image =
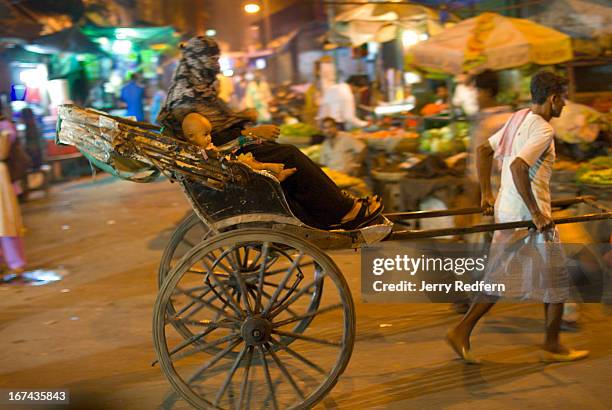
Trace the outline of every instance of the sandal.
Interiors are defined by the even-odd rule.
[[[369,197],[358,199],[357,201],[361,203],[361,206],[356,217],[349,221],[332,226],[332,229],[355,230],[363,227],[368,225],[379,217],[384,207],[382,203],[374,210],[370,212],[369,209],[370,204],[378,199],[378,195],[373,198]]]

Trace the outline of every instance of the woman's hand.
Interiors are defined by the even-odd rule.
[[[252,122],[256,122],[258,118],[258,114],[256,110],[254,109],[247,109],[242,111],[238,114],[244,118]]]
[[[280,128],[274,125],[261,125],[256,127],[247,128],[242,131],[242,134],[248,137],[261,139],[265,140],[272,141],[276,140],[280,134]]]

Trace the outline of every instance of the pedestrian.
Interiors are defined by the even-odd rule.
[[[0,106],[0,250],[1,254],[0,261],[8,266],[9,270],[9,274],[4,277],[2,281],[20,279],[25,270],[26,262],[24,254],[24,248],[22,239],[23,231],[22,219],[13,183],[12,184],[9,166],[10,161],[15,153],[18,142],[16,130],[13,124],[6,118],[2,115],[2,111]]]
[[[469,202],[460,204],[460,206],[476,206],[480,198],[478,175],[476,167],[477,148],[487,141],[487,139],[501,129],[512,115],[512,108],[508,105],[501,104],[497,102],[497,96],[499,92],[499,82],[497,73],[490,71],[486,71],[474,77],[474,84],[476,91],[478,111],[475,115],[471,130],[471,136],[469,144],[469,148],[467,175],[464,192],[466,192],[465,199]],[[479,222],[479,217],[471,219],[467,215],[466,220],[471,222],[468,224],[475,224]],[[492,186],[494,190],[499,186],[497,175],[493,176],[495,182]]]
[[[493,306],[498,299],[503,296],[514,298],[537,300],[544,303],[545,317],[545,339],[540,357],[545,362],[572,361],[584,358],[590,353],[585,350],[572,350],[561,344],[559,335],[564,303],[569,298],[569,277],[559,239],[551,214],[550,182],[555,156],[554,131],[549,122],[552,118],[559,117],[565,104],[568,81],[550,72],[545,71],[535,74],[531,81],[532,108],[518,111],[505,123],[504,127],[478,147],[477,166],[481,190],[481,204],[486,215],[494,213],[497,223],[531,219],[538,231],[524,229],[495,231],[483,283],[496,286],[497,291],[486,291],[478,295],[461,322],[447,333],[447,341],[457,354],[468,363],[476,362],[470,350],[470,336],[476,324]],[[501,185],[496,201],[493,196],[490,181],[492,163],[494,158],[502,159]],[[543,247],[546,252],[538,254]],[[502,283],[504,291],[499,290]]]
[[[145,92],[145,88],[139,84],[140,77],[138,73],[131,73],[128,83],[123,86],[121,90],[121,99],[126,105],[126,117],[133,117],[138,121],[144,121],[144,108],[143,103]]]
[[[463,184],[463,195],[459,196],[456,205],[461,208],[478,206],[480,199],[480,188],[476,167],[476,158],[477,148],[485,142],[492,135],[501,129],[512,114],[512,110],[510,106],[499,104],[496,99],[499,89],[499,82],[497,73],[488,70],[476,76],[473,81],[478,109],[474,112],[469,148],[466,177]],[[489,218],[481,215],[459,215],[454,218],[457,226],[471,226],[483,223]],[[453,307],[457,313],[464,314],[469,308],[469,298],[466,296],[460,300],[454,302]],[[466,235],[466,241],[477,243],[481,242],[486,238],[491,239],[486,233]],[[498,174],[494,172],[492,185],[493,189],[499,187]]]
[[[350,81],[337,83],[326,89],[324,93],[320,104],[318,118],[321,119],[328,117],[333,118],[336,122],[339,129],[344,130],[348,130],[354,128],[361,128],[366,127],[369,123],[357,117],[356,110],[355,93],[357,92],[358,86],[356,78],[352,77]]]
[[[42,136],[38,127],[36,118],[31,108],[24,108],[21,112],[21,119],[25,127],[25,149],[31,160],[32,169],[35,171],[39,170],[42,164],[43,156],[42,143],[43,145]]]

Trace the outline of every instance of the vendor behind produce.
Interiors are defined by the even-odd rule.
[[[346,130],[356,128],[366,127],[369,123],[358,118],[356,114],[356,106],[354,94],[359,86],[355,77],[351,77],[347,82],[340,82],[329,87],[325,92],[322,98],[317,118],[322,119],[328,117],[333,118],[336,122],[339,129]]]
[[[333,170],[353,176],[359,175],[365,154],[365,144],[351,135],[350,133],[339,131],[336,121],[330,117],[325,117],[322,122],[322,132],[325,137],[325,139],[321,146],[320,157],[320,164]]]

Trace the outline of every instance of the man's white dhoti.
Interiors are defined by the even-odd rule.
[[[548,303],[562,303],[568,299],[570,286],[569,273],[566,267],[566,258],[556,229],[543,233],[521,229],[513,230],[497,231],[494,235],[489,254],[487,269],[483,281],[489,284],[504,284],[504,292],[487,292],[487,294],[515,300],[533,300]],[[513,216],[496,215],[496,221],[501,222],[512,222],[518,220]]]

